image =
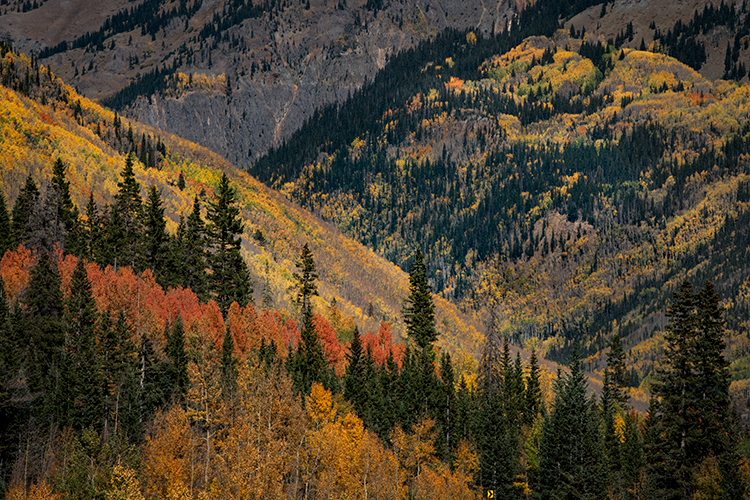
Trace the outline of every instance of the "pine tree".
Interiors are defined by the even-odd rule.
[[[12,227],[13,245],[14,247],[20,244],[25,244],[29,239],[31,235],[31,229],[29,225],[31,214],[38,201],[39,195],[39,189],[30,174],[27,178],[24,186],[14,204],[12,212]]]
[[[365,402],[362,396],[365,381],[364,370],[363,347],[358,328],[355,326],[353,337],[347,357],[348,363],[344,377],[344,397],[351,402],[358,415],[363,416]]]
[[[179,315],[171,327],[171,333],[167,337],[167,343],[165,352],[170,362],[167,372],[170,383],[169,391],[174,401],[184,402],[188,389],[189,384],[188,367],[188,359],[185,342],[185,336],[183,322]]]
[[[6,251],[14,249],[12,226],[10,216],[8,212],[4,194],[0,191],[0,260]]]
[[[528,427],[530,427],[539,414],[544,412],[544,405],[543,405],[538,362],[535,349],[532,349],[529,361],[529,370],[526,378],[525,403],[523,414],[523,423]]]
[[[101,429],[104,410],[104,382],[102,378],[102,369],[97,351],[97,311],[83,260],[79,259],[71,279],[70,294],[66,302],[66,318],[67,328],[65,357],[66,361],[64,379],[70,392],[68,422],[76,428],[80,429],[94,426]]]
[[[47,253],[42,253],[31,272],[28,291],[24,299],[26,307],[22,328],[25,335],[21,340],[26,347],[27,371],[27,381],[30,392],[34,395],[33,412],[38,423],[44,426],[61,421],[66,404],[63,400],[63,389],[61,375],[63,350],[65,338],[64,307],[60,276],[54,263]]]
[[[201,208],[199,199],[196,195],[193,202],[193,208],[186,222],[184,239],[181,243],[182,282],[184,287],[189,288],[195,293],[202,302],[208,300],[208,278],[206,272],[207,265],[206,258],[206,242],[205,225],[201,216]]]
[[[128,155],[125,160],[125,166],[121,175],[122,179],[118,184],[118,192],[115,196],[115,202],[109,211],[110,218],[107,227],[107,252],[103,256],[105,260],[101,265],[129,266],[137,272],[141,270],[141,246],[144,215],[139,183],[135,178],[133,167],[134,160],[132,155]]]
[[[301,394],[309,394],[311,387],[314,382],[320,382],[325,385],[328,383],[326,375],[327,366],[324,355],[321,343],[314,326],[311,307],[306,307],[303,312],[302,327],[299,347],[297,352],[294,356],[291,372],[296,391]]]
[[[143,239],[143,254],[145,267],[152,270],[158,283],[163,287],[167,287],[167,275],[166,262],[168,254],[168,246],[169,238],[166,229],[166,222],[164,216],[164,210],[159,191],[153,184],[149,190],[145,208],[145,219]]]
[[[729,386],[728,362],[723,358],[724,340],[724,324],[717,294],[710,282],[697,294],[693,293],[691,284],[685,281],[675,294],[667,313],[669,320],[665,333],[666,342],[664,364],[658,372],[652,391],[659,399],[652,399],[649,409],[647,440],[645,444],[651,494],[655,498],[685,498],[691,496],[695,488],[692,479],[697,468],[709,457],[714,457],[722,466],[722,482],[730,496],[742,493],[741,484],[738,480],[737,441],[736,429],[732,422],[728,392]]]
[[[417,249],[414,263],[409,272],[409,295],[405,302],[402,313],[409,337],[422,349],[426,349],[436,341],[438,334],[435,324],[435,308],[426,274],[426,269],[421,251]]]
[[[573,345],[573,351],[569,374],[558,380],[554,402],[549,418],[545,421],[540,449],[540,464],[537,490],[543,498],[580,499],[602,499],[606,497],[606,479],[603,452],[595,406],[586,398],[586,381],[580,365],[577,342]]]
[[[318,277],[312,252],[309,247],[308,243],[305,243],[302,250],[300,257],[296,264],[299,271],[292,275],[297,284],[297,291],[296,302],[300,307],[303,312],[307,309],[311,307],[311,300],[313,296],[317,296],[318,293],[316,281]]]
[[[63,221],[66,233],[65,238],[65,251],[74,255],[80,256],[82,251],[81,232],[81,228],[79,220],[79,211],[72,200],[70,192],[70,184],[65,175],[65,166],[61,159],[57,158],[53,165],[51,183],[57,198],[58,218]]]
[[[230,184],[228,176],[224,173],[216,190],[217,194],[215,202],[209,202],[207,232],[212,253],[209,254],[209,266],[212,271],[211,280],[211,287],[214,297],[225,317],[230,305],[236,301],[239,305],[244,307],[251,299],[252,289],[249,279],[248,268],[240,253],[241,241],[240,236],[244,229],[244,224],[239,215],[239,208],[235,206],[236,200],[236,191]]]
[[[627,373],[625,363],[625,354],[622,347],[622,342],[619,333],[616,333],[611,340],[607,357],[607,369],[610,381],[613,400],[622,407],[628,402],[628,397],[624,390],[628,383]]]

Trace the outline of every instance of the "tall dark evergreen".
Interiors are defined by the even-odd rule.
[[[60,276],[55,264],[47,253],[42,253],[30,275],[29,288],[24,299],[26,310],[23,320],[23,331],[25,335],[21,340],[26,349],[27,371],[27,383],[33,398],[33,411],[36,421],[43,426],[62,420],[64,411],[62,370],[65,336],[64,307]]]
[[[145,267],[152,270],[158,283],[164,287],[169,284],[167,280],[169,273],[167,267],[169,250],[168,246],[169,238],[166,229],[166,222],[164,216],[164,208],[159,191],[153,184],[149,189],[145,209],[145,220],[143,237],[143,262]]]
[[[18,196],[14,204],[12,212],[12,229],[13,245],[25,244],[31,236],[30,218],[39,198],[39,189],[30,174],[26,180],[25,184]]]
[[[109,220],[107,226],[106,253],[102,257],[101,265],[128,266],[139,272],[141,266],[141,247],[144,215],[142,200],[140,192],[140,183],[136,180],[133,168],[134,160],[131,153],[126,158],[114,204],[109,211]]]
[[[240,253],[241,243],[241,236],[244,228],[239,209],[236,205],[236,191],[230,184],[228,176],[224,173],[216,189],[216,199],[208,204],[208,214],[207,235],[212,252],[208,255],[209,266],[212,272],[210,279],[210,288],[223,314],[226,315],[230,305],[235,302],[244,307],[251,299],[252,289],[249,278],[248,268]]]
[[[708,457],[715,457],[722,465],[722,483],[732,495],[740,491],[736,458],[737,434],[733,425],[728,393],[729,387],[728,362],[723,358],[724,340],[724,325],[717,295],[711,283],[707,283],[700,293],[695,294],[690,283],[686,281],[675,294],[667,312],[669,322],[665,331],[665,349],[664,362],[652,387],[652,393],[659,398],[653,398],[649,407],[647,439],[645,445],[652,498],[663,499],[689,498],[695,492],[696,486],[693,481],[695,471]]]
[[[541,388],[539,367],[535,349],[531,349],[528,373],[525,380],[525,405],[523,411],[523,422],[527,427],[531,426],[538,415],[544,413],[544,407]]]
[[[347,355],[348,363],[344,377],[344,395],[353,405],[356,412],[360,415],[364,414],[366,401],[365,400],[366,394],[364,394],[365,377],[364,352],[362,341],[357,327],[355,325],[352,341]]]
[[[577,499],[606,499],[606,469],[596,407],[586,396],[586,379],[582,371],[576,342],[573,349],[573,358],[570,364],[570,372],[556,383],[554,403],[549,417],[545,422],[540,447],[540,463],[537,489],[542,498]]]
[[[8,211],[4,194],[0,190],[0,258],[4,255],[6,251],[14,249],[14,241],[11,221],[10,216]]]
[[[66,314],[67,332],[65,346],[65,361],[64,380],[69,394],[67,423],[79,429],[90,427],[102,428],[104,413],[104,384],[101,358],[98,348],[97,310],[83,260],[79,259],[71,279],[70,293],[66,301]]]
[[[435,308],[427,278],[425,266],[421,250],[417,249],[414,262],[409,272],[409,295],[406,300],[402,312],[409,336],[422,350],[432,345],[437,339],[438,334],[435,324]]]
[[[183,321],[179,315],[171,327],[171,332],[167,337],[166,355],[170,362],[167,370],[167,374],[170,385],[171,398],[182,403],[187,395],[189,385],[188,366],[188,357],[186,347],[186,342]]]
[[[73,201],[70,192],[70,182],[66,180],[65,166],[61,159],[57,158],[53,165],[51,183],[56,199],[56,204],[58,211],[57,217],[62,220],[65,230],[65,236],[64,247],[66,252],[78,256],[82,254],[81,227],[79,219],[79,212],[78,208]]]
[[[114,323],[108,313],[101,313],[98,326],[100,342],[98,348],[102,368],[104,389],[104,427],[103,432],[104,438],[124,432],[131,436],[138,436],[137,423],[138,419],[137,382],[136,376],[137,360],[137,352],[136,347],[130,339],[130,331],[126,323],[124,311],[120,311]]]
[[[305,243],[300,256],[296,264],[298,271],[292,275],[297,285],[297,291],[296,302],[300,307],[302,312],[311,307],[311,298],[318,295],[318,291],[316,281],[318,277],[312,252],[309,247],[308,243]]]
[[[206,273],[207,264],[206,259],[206,231],[204,222],[201,215],[201,206],[197,195],[193,202],[192,210],[186,221],[184,238],[179,253],[181,257],[181,277],[184,287],[189,288],[195,293],[201,301],[206,301],[208,297],[208,277]]]

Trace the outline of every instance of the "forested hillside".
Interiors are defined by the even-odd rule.
[[[712,81],[667,55],[587,38],[575,29],[557,30],[557,21],[590,6],[539,2],[525,11],[523,28],[492,39],[477,31],[450,31],[394,59],[386,71],[340,106],[320,110],[291,141],[254,165],[254,173],[373,248],[367,250],[206,149],[128,120],[78,95],[37,60],[1,47],[0,297],[0,489],[9,498],[478,498],[746,498],[748,486],[747,438],[733,405],[746,403],[749,180],[747,169],[749,88],[737,82]],[[485,323],[484,339],[448,298]],[[584,369],[597,369],[602,378],[594,397]],[[565,361],[570,368],[555,371],[539,354]],[[647,414],[632,409],[631,404],[650,396]],[[401,265],[409,275],[378,257],[373,249]],[[514,355],[508,339],[530,350]]]
[[[251,172],[407,270],[411,262],[410,241],[421,243],[434,289],[469,311],[493,312],[494,327],[520,345],[535,346],[551,359],[567,360],[572,338],[579,338],[586,368],[603,370],[604,350],[614,334],[619,332],[628,349],[629,384],[646,390],[655,361],[661,358],[665,303],[684,278],[697,283],[714,280],[726,304],[735,401],[744,407],[747,397],[744,368],[747,359],[748,215],[748,86],[734,81],[710,81],[686,65],[661,52],[623,48],[572,29],[529,38],[510,46],[511,36],[488,39],[475,32],[450,32],[395,59],[376,79],[341,106],[327,108],[303,126],[289,142],[256,163]]]

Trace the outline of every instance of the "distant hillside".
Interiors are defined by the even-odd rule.
[[[220,0],[146,0],[139,2],[42,1],[10,0],[0,7],[0,39],[10,39],[20,51],[39,54],[43,63],[89,98],[98,99],[130,117],[190,139],[221,154],[240,167],[246,167],[272,146],[279,144],[321,106],[343,100],[379,71],[392,56],[446,29],[476,29],[485,34],[502,32],[525,2],[513,2],[468,0],[460,3],[431,0],[415,3],[374,0],[312,0],[294,1]]]
[[[329,315],[334,297],[343,321],[356,323],[362,330],[377,333],[381,319],[393,325],[395,338],[403,338],[402,301],[407,294],[408,280],[402,271],[361,245],[342,235],[340,231],[290,202],[212,152],[182,139],[122,118],[82,97],[37,61],[16,55],[3,47],[0,68],[3,86],[0,102],[0,160],[4,166],[0,174],[0,188],[11,208],[29,173],[37,183],[49,182],[53,162],[60,157],[66,166],[73,200],[82,212],[91,193],[99,207],[112,202],[124,163],[124,154],[132,151],[144,161],[135,164],[136,176],[144,191],[153,185],[157,186],[164,204],[168,231],[173,234],[182,216],[188,217],[194,196],[209,200],[222,172],[227,172],[237,190],[246,231],[243,236],[243,254],[251,269],[256,306],[293,310],[290,304],[292,277],[303,244],[308,242],[318,264],[320,296],[316,306],[322,314]],[[445,300],[437,300],[439,327],[444,333],[442,345],[456,354],[465,353],[468,370],[482,339],[470,321]],[[179,189],[181,175],[185,186]]]
[[[553,359],[566,360],[572,338],[583,339],[590,369],[601,370],[609,338],[619,331],[630,351],[631,384],[647,388],[648,376],[660,354],[659,330],[665,325],[664,310],[671,293],[682,280],[714,280],[726,304],[735,395],[740,403],[746,391],[748,285],[748,203],[750,135],[749,85],[720,80],[712,82],[688,66],[664,54],[615,47],[559,29],[552,37],[530,37],[519,45],[476,62],[475,56],[488,51],[487,42],[465,34],[463,44],[456,38],[455,59],[435,59],[428,50],[411,53],[411,67],[422,68],[418,80],[397,80],[389,87],[376,81],[341,107],[326,110],[304,126],[288,143],[257,163],[252,172],[404,268],[410,267],[410,242],[418,241],[425,250],[435,288],[470,311],[495,311],[499,329],[520,345],[539,346]]]

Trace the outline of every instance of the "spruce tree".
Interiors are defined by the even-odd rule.
[[[29,224],[32,212],[38,201],[39,195],[39,190],[30,173],[26,180],[25,184],[15,202],[12,211],[12,230],[13,246],[24,244],[28,241],[31,235],[31,229]]]
[[[79,211],[71,198],[69,181],[67,181],[65,173],[65,166],[61,159],[57,158],[53,165],[52,171],[53,175],[51,181],[52,186],[57,199],[58,217],[63,222],[66,233],[65,236],[65,251],[74,255],[80,256],[82,252],[81,229],[79,218]]]
[[[208,277],[206,273],[207,264],[206,259],[206,233],[205,225],[201,216],[201,206],[197,195],[193,202],[192,210],[186,221],[185,230],[185,235],[180,252],[181,258],[182,282],[184,287],[189,288],[195,293],[202,302],[208,300]]]
[[[68,423],[79,429],[94,426],[101,429],[104,410],[104,381],[101,376],[103,372],[97,347],[98,334],[97,327],[97,311],[83,259],[79,259],[71,279],[70,294],[66,301],[66,324],[67,322],[65,380],[71,393],[69,408]]]
[[[602,499],[606,497],[606,471],[597,413],[593,404],[586,396],[586,383],[585,376],[581,369],[577,343],[574,342],[569,374],[559,379],[552,409],[549,418],[545,421],[540,448],[540,464],[537,490],[542,498],[579,499]]]
[[[132,155],[128,155],[125,160],[125,166],[121,175],[122,179],[118,184],[118,192],[115,196],[115,202],[109,211],[109,221],[107,225],[107,253],[103,256],[106,261],[101,263],[102,265],[129,266],[137,272],[141,270],[141,246],[143,231],[143,222],[144,216],[142,200],[140,193],[140,185],[136,179],[133,168],[134,160]]]
[[[0,260],[6,251],[14,249],[12,226],[9,213],[8,212],[4,194],[0,190]]]
[[[525,382],[526,382],[525,395],[525,402],[523,413],[523,422],[527,427],[531,427],[538,414],[544,412],[540,380],[540,373],[535,349],[532,349],[529,361],[529,367]]]
[[[144,266],[152,270],[157,281],[162,287],[166,287],[168,283],[167,280],[168,271],[166,267],[167,262],[169,237],[166,230],[166,222],[164,216],[164,208],[159,191],[154,184],[149,188],[148,195],[145,207],[145,220],[143,238],[143,256]]]
[[[622,407],[628,402],[628,397],[624,390],[628,383],[628,378],[625,363],[625,354],[622,347],[622,342],[619,333],[616,333],[611,340],[607,357],[607,366],[606,370],[609,372],[609,376],[613,400]]]
[[[717,295],[711,283],[707,283],[699,294],[695,294],[690,283],[686,281],[675,294],[667,313],[669,320],[665,333],[665,354],[663,366],[658,372],[651,392],[660,399],[653,398],[649,408],[647,440],[645,444],[651,494],[655,498],[687,498],[696,490],[692,479],[698,467],[709,457],[714,457],[721,466],[722,484],[729,496],[741,493],[736,457],[738,440],[730,408],[728,362],[723,358],[724,340],[724,324]]]
[[[298,261],[297,260],[296,265],[299,271],[294,273],[293,277],[297,284],[297,291],[296,302],[304,313],[306,309],[311,307],[311,298],[318,295],[318,291],[316,281],[318,277],[313,255],[309,247],[308,243],[305,243]]]
[[[361,416],[364,412],[364,405],[365,401],[362,397],[365,379],[364,374],[364,355],[362,343],[358,328],[355,326],[353,337],[347,357],[348,363],[344,377],[344,395],[347,400],[351,402],[357,414]]]
[[[407,334],[421,349],[425,349],[432,345],[437,339],[438,334],[435,324],[435,308],[426,274],[426,269],[421,250],[417,249],[414,262],[409,272],[409,295],[405,302],[402,312],[407,329]]]
[[[29,288],[24,299],[26,310],[22,326],[25,337],[20,339],[26,347],[27,373],[27,382],[30,392],[34,395],[33,412],[38,423],[44,426],[61,421],[66,405],[63,399],[63,387],[61,377],[65,336],[64,308],[60,277],[56,266],[47,253],[42,253],[30,274]]]
[[[299,394],[309,394],[313,383],[320,382],[327,386],[327,379],[326,375],[327,367],[321,343],[314,326],[313,317],[311,307],[306,307],[303,312],[302,327],[299,346],[298,350],[294,357],[294,369],[292,372],[295,388]]]
[[[207,233],[212,251],[209,255],[209,266],[212,272],[211,277],[211,291],[225,317],[230,305],[236,301],[239,305],[244,307],[251,299],[252,289],[249,279],[249,274],[247,266],[240,253],[241,243],[241,235],[244,229],[244,224],[241,218],[239,209],[236,205],[236,191],[230,184],[228,176],[224,173],[216,189],[216,200],[208,204],[208,217]]]
[[[188,364],[188,357],[186,349],[184,328],[182,319],[179,315],[171,327],[171,333],[167,336],[166,355],[170,362],[167,372],[170,387],[169,390],[172,399],[179,402],[184,402],[189,387]]]

